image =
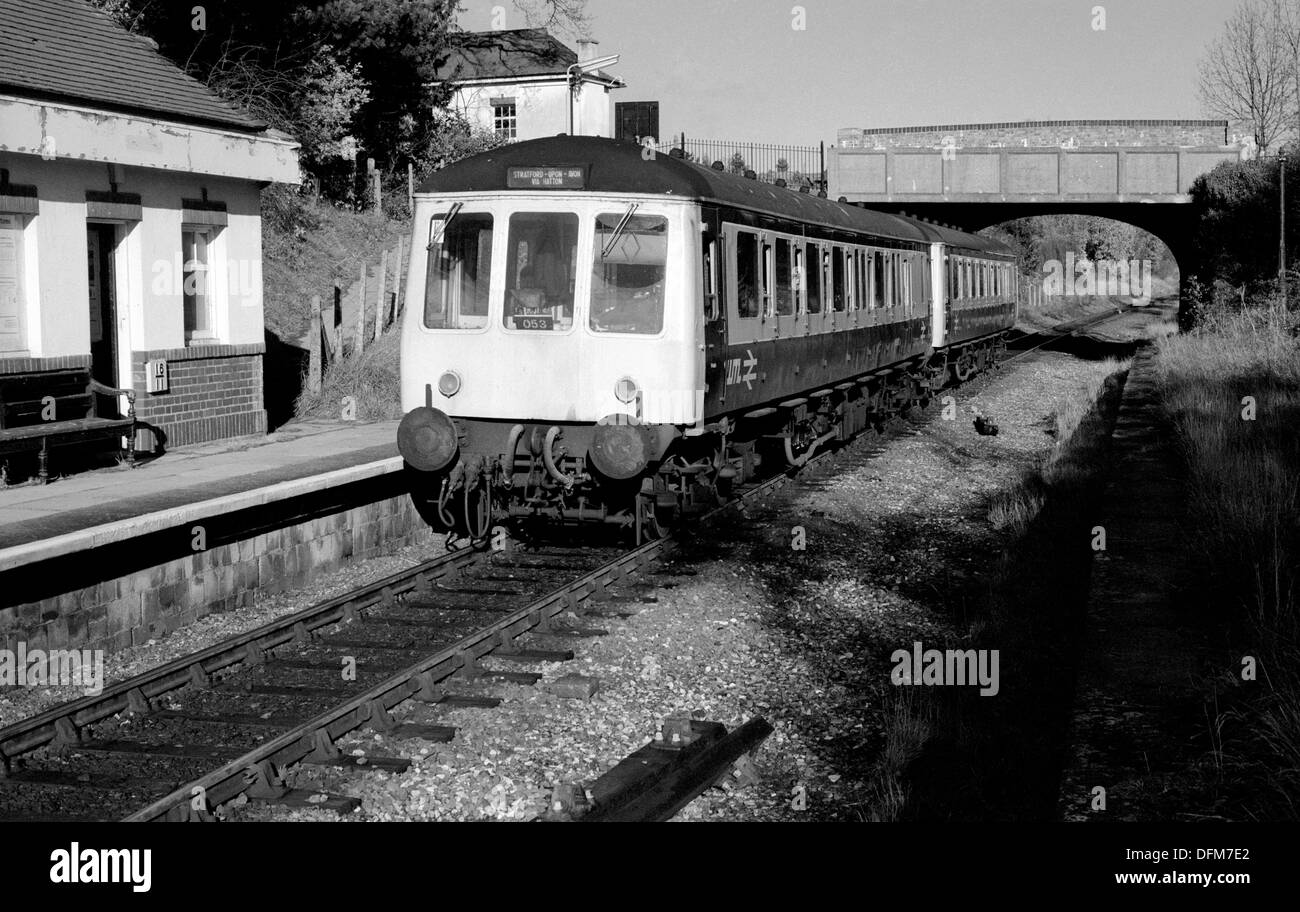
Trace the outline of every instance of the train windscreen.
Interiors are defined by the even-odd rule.
[[[627,212],[600,213],[596,218],[593,251],[590,322],[591,329],[598,332],[642,334],[656,334],[663,329],[668,227],[667,218],[660,216],[632,215]]]
[[[515,212],[510,217],[507,252],[504,324],[509,329],[536,331],[565,331],[572,327],[574,312],[574,281],[577,252],[578,216],[573,213],[547,212]]]
[[[426,277],[424,309],[424,325],[433,329],[471,329],[483,327],[487,324],[492,256],[493,217],[489,214],[463,214],[457,214],[448,222],[443,219],[431,220],[431,236]]]

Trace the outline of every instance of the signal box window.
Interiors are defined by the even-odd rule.
[[[516,105],[513,100],[502,100],[493,104],[493,130],[495,135],[503,139],[514,140],[517,134],[517,122]]]
[[[807,313],[813,315],[821,313],[822,261],[816,245],[807,244],[804,263],[805,273],[804,281]]]
[[[757,242],[757,236],[749,232],[738,232],[736,258],[737,296],[738,317],[742,319],[755,318],[759,316],[760,303],[759,270]]]
[[[456,214],[448,224],[444,219],[432,219],[430,242],[432,246],[428,254],[424,309],[424,323],[426,327],[440,329],[474,329],[487,325],[492,252],[493,218],[490,214]]]
[[[574,280],[577,251],[578,215],[571,213],[540,213],[518,212],[511,215],[507,250],[504,325],[508,328],[533,331],[565,331],[572,327],[574,314]]]
[[[661,216],[629,216],[625,213],[603,213],[597,216],[593,250],[590,326],[594,331],[642,334],[656,334],[663,329],[668,226],[667,219]]]

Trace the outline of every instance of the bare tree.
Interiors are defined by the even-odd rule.
[[[1300,0],[1272,0],[1277,8],[1276,12],[1287,56],[1287,61],[1296,131],[1295,140],[1300,143]]]
[[[1280,6],[1277,0],[1245,0],[1226,22],[1223,34],[1210,45],[1199,64],[1199,95],[1206,108],[1216,114],[1251,125],[1260,154],[1264,154],[1288,117],[1288,86],[1291,60],[1284,32]]]
[[[586,9],[586,0],[513,0],[513,4],[522,14],[529,28],[544,28],[554,34],[567,35],[577,38],[585,38],[590,36],[590,19]]]

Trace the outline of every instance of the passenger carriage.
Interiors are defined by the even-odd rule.
[[[433,523],[478,537],[505,516],[609,522],[655,533],[667,516],[725,495],[733,479],[749,477],[764,458],[798,464],[825,442],[850,435],[987,364],[1015,315],[1015,264],[1009,250],[993,241],[916,220],[872,212],[603,138],[565,136],[515,144],[462,161],[437,173],[417,195],[401,349],[402,422],[398,445],[411,470],[413,495]]]

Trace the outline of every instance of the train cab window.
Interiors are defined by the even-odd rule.
[[[820,314],[822,305],[822,259],[815,244],[807,244],[805,252],[803,282],[805,294],[805,303],[806,313],[811,315]]]
[[[748,232],[737,232],[736,248],[737,311],[740,319],[758,318],[760,309],[760,290],[758,252],[758,239],[755,234]]]
[[[668,226],[667,217],[651,215],[629,215],[630,210],[622,213],[602,213],[597,216],[594,236],[590,318],[590,329],[600,332],[655,334],[663,329]]]
[[[442,217],[431,220],[430,249],[428,253],[424,308],[424,326],[433,329],[474,329],[487,325],[492,253],[493,216],[485,213],[468,214],[458,213],[448,222]]]
[[[572,327],[574,312],[574,280],[577,251],[578,215],[571,213],[549,212],[515,212],[510,218],[507,251],[505,301],[503,323],[507,328],[534,331],[564,331]]]
[[[774,258],[774,297],[776,313],[783,316],[793,315],[795,311],[795,303],[792,276],[791,255],[792,257],[791,243],[786,239],[778,238],[775,243]]]
[[[832,307],[834,312],[845,312],[847,296],[845,277],[845,252],[843,248],[836,247],[832,252]]]

